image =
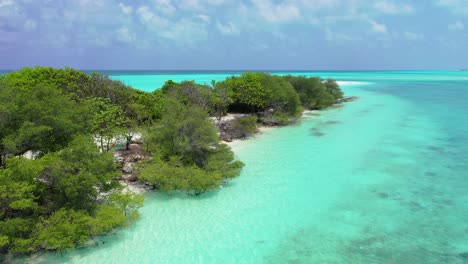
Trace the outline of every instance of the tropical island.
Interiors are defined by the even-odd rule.
[[[321,110],[347,100],[336,81],[314,77],[276,76],[265,73],[249,72],[207,85],[188,81],[177,83],[170,80],[153,92],[142,92],[97,73],[87,74],[70,68],[60,69],[36,67],[13,72],[0,76],[0,253],[27,254],[44,251],[59,251],[88,245],[91,237],[107,234],[132,223],[138,218],[138,209],[143,205],[143,196],[124,187],[132,182],[141,182],[153,189],[166,192],[183,192],[194,196],[217,188],[225,182],[239,175],[244,164],[236,159],[230,147],[222,142],[252,136],[260,126],[283,126],[297,120],[305,110]]]

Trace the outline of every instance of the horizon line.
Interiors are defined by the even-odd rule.
[[[80,69],[67,66],[60,67],[46,66],[38,66],[26,66],[21,68],[9,69],[0,69],[0,71],[17,71],[26,68],[45,67],[49,68],[62,69],[66,67],[81,71],[133,71],[174,72],[250,72],[248,71],[257,72],[369,72],[378,71],[380,72],[385,71],[389,72],[394,71],[468,71],[468,69],[403,69],[356,69],[352,70],[346,69],[338,69],[334,70],[328,69],[89,69]]]

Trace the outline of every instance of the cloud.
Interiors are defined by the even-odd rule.
[[[220,33],[227,35],[238,34],[240,33],[240,30],[231,22],[224,24],[223,24],[220,22],[218,20],[216,26]]]
[[[269,0],[252,0],[252,2],[262,17],[269,22],[276,22],[278,23],[283,22],[287,22],[291,21],[296,20],[301,17],[301,15],[298,6],[293,2],[282,2],[277,4],[272,2]]]
[[[136,37],[135,33],[131,32],[127,27],[120,27],[116,32],[118,42],[119,41],[125,43],[129,43],[133,42],[136,38]]]
[[[126,6],[125,4],[121,3],[118,4],[118,5],[122,11],[123,13],[127,14],[131,14],[133,11],[133,7],[131,6]]]
[[[403,34],[403,35],[407,40],[414,41],[423,40],[424,38],[425,37],[421,34],[413,32],[407,31],[406,30]]]
[[[411,5],[407,4],[397,4],[393,2],[392,2],[384,0],[382,1],[377,2],[374,4],[374,8],[380,12],[387,14],[405,14],[412,13],[414,9]]]
[[[456,23],[450,24],[448,25],[448,29],[449,29],[453,31],[460,31],[464,30],[465,27],[464,26],[463,22],[459,21],[454,22]]]
[[[200,11],[205,10],[210,6],[215,6],[219,5],[224,4],[227,2],[223,0],[180,0],[178,6],[183,9],[188,10],[193,10]]]
[[[201,14],[200,14],[196,16],[198,18],[206,23],[210,23],[211,19],[210,16]]]
[[[435,4],[446,8],[450,10],[452,12],[456,14],[459,14],[468,15],[468,5],[466,0],[435,0]]]
[[[144,24],[148,25],[149,26],[164,27],[168,25],[168,20],[152,12],[150,8],[147,6],[141,6],[137,9],[137,13],[138,13],[140,17],[140,21]]]
[[[172,41],[170,45],[186,46],[190,46],[195,43],[200,41],[205,40],[208,34],[206,28],[206,23],[197,23],[192,20],[184,18],[176,22],[171,24],[169,28],[158,33],[161,36]]]
[[[387,34],[388,32],[386,25],[384,24],[379,23],[373,20],[370,20],[369,22],[371,25],[371,30],[376,33],[383,34]]]
[[[24,29],[27,31],[31,31],[36,29],[37,25],[36,21],[32,20],[33,19],[29,19],[25,21],[24,25]]]
[[[162,13],[167,15],[171,15],[175,13],[177,9],[172,3],[171,0],[152,0],[156,9],[157,10]]]
[[[356,36],[331,31],[330,29],[326,28],[324,31],[326,40],[334,42],[340,42],[338,43],[344,42],[346,42],[358,40],[360,39]]]
[[[301,3],[304,7],[311,9],[319,10],[322,9],[333,8],[337,7],[341,4],[340,0],[302,0]]]
[[[0,8],[6,7],[7,6],[11,6],[15,4],[14,0],[0,0]]]

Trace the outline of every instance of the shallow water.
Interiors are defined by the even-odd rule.
[[[241,176],[215,192],[196,197],[148,193],[140,221],[133,226],[108,237],[100,238],[100,246],[76,250],[65,254],[50,254],[35,258],[33,262],[62,263],[348,263],[468,263],[468,83],[466,73],[460,72],[391,73],[365,73],[342,73],[342,80],[373,82],[367,85],[344,86],[347,95],[356,95],[360,99],[342,107],[321,112],[319,115],[308,114],[298,123],[287,127],[272,129],[250,140],[234,144],[236,155],[247,164]]]
[[[333,72],[317,71],[313,72],[307,71],[298,72],[284,71],[275,71],[270,73],[277,75],[310,76],[319,76],[325,79],[331,78],[343,81],[376,82],[403,81],[407,83],[426,81],[440,81],[444,82],[449,81],[468,81],[468,71],[361,71],[331,71]],[[243,73],[239,71],[226,72],[214,71],[197,72],[178,71],[174,72],[162,71],[103,71],[102,73],[115,80],[119,80],[125,84],[145,91],[152,91],[160,88],[167,80],[171,80],[177,82],[195,80],[197,83],[210,85],[212,81],[220,81],[224,80],[228,77]]]

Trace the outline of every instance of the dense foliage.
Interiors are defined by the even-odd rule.
[[[165,100],[164,94],[160,91],[147,93],[136,90],[98,74],[89,75],[69,68],[59,69],[38,67],[26,68],[0,77],[0,164],[4,164],[5,157],[21,155],[30,150],[43,153],[60,149],[67,145],[75,135],[94,133],[102,143],[101,147],[108,150],[111,138],[125,130],[132,129],[138,126],[147,125],[160,118]]]
[[[122,192],[117,184],[112,180],[116,175],[116,169],[112,155],[100,153],[96,145],[87,137],[80,136],[71,141],[68,147],[56,152],[50,152],[37,160],[29,160],[22,158],[13,158],[8,160],[5,168],[0,170],[0,250],[21,253],[27,253],[39,250],[62,250],[83,245],[90,237],[108,232],[118,227],[135,220],[138,214],[137,209],[142,203],[141,197],[137,197],[133,194]],[[111,192],[109,196],[102,198],[102,203],[97,203],[100,192]]]
[[[271,75],[264,73],[255,73],[250,72],[229,78],[214,85],[214,99],[212,102],[212,112],[217,116],[223,115],[227,112],[254,113],[258,113],[259,117],[259,121],[268,124],[286,124],[290,119],[294,119],[301,115],[303,109],[322,109],[331,106],[339,99],[343,97],[343,93],[336,82],[332,80],[323,81],[321,78],[300,76],[299,77],[287,76],[280,77]]]
[[[172,98],[167,104],[163,117],[156,127],[149,131],[146,138],[150,150],[156,158],[151,161],[151,165],[142,170],[141,179],[151,182],[160,189],[167,190],[181,190],[197,194],[214,188],[220,185],[223,180],[237,176],[243,165],[240,161],[235,161],[232,151],[225,145],[220,143],[213,123],[208,119],[208,115],[201,107],[194,105],[187,106]]]
[[[289,82],[293,87],[299,95],[302,105],[307,109],[321,109],[329,107],[335,103],[339,99],[343,97],[343,93],[336,82],[330,79],[325,81],[317,77],[293,76],[288,75],[283,77],[283,79]]]

